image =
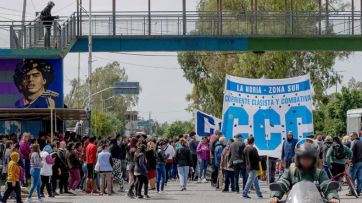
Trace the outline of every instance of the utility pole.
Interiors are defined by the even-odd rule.
[[[88,44],[88,86],[88,97],[89,95],[88,99],[89,123],[89,132],[88,136],[92,136],[92,124],[91,120],[92,116],[91,117],[92,111],[91,99],[92,93],[92,0],[89,0],[89,12],[88,10],[89,18],[89,25]]]
[[[77,108],[80,108],[80,52],[78,52],[78,68],[77,83]]]

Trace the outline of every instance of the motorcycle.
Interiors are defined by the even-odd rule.
[[[319,191],[317,187],[313,182],[307,181],[302,181],[295,184],[287,195],[286,200],[281,201],[279,202],[286,203],[327,203],[328,201],[324,195]],[[281,184],[277,183],[273,183],[269,186],[271,191],[274,191],[286,193],[288,192],[288,189]],[[331,181],[325,188],[325,190],[337,190],[339,187],[339,183],[337,182]]]

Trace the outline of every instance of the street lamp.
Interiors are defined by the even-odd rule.
[[[84,99],[83,106],[85,105],[85,102],[88,102],[88,105],[91,106],[90,103],[91,105],[91,98],[101,93],[111,89],[113,90],[114,89],[118,90],[119,89],[125,89],[122,87],[116,87],[113,86],[106,88],[92,94],[87,97],[85,101]],[[110,99],[109,97],[108,99]]]
[[[111,99],[115,98],[114,94],[113,96],[112,96],[108,98],[103,100],[103,96],[102,99],[102,112],[105,112],[105,110],[108,110],[106,109],[110,107],[105,108],[105,105],[106,101],[110,100]]]
[[[336,92],[335,92],[337,95],[338,91],[338,82],[337,78],[339,74],[337,73],[342,73],[347,71],[343,70],[341,71],[336,71],[334,72],[336,77],[336,81],[337,79],[336,84]]]

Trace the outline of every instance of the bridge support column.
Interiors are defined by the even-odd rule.
[[[187,33],[187,26],[186,11],[186,0],[182,0],[182,16],[183,20],[182,18],[183,22],[183,35],[186,35]]]
[[[330,1],[326,0],[325,10],[326,20],[326,31],[324,32],[329,33],[328,29],[329,31],[329,2]]]
[[[322,0],[319,0],[318,11],[318,19],[319,17],[318,22],[318,35],[321,35],[321,28],[322,24],[321,26],[322,19],[321,14],[322,16],[321,10],[322,12]]]
[[[352,35],[354,35],[354,9],[355,11],[354,4],[354,0],[350,0],[352,1],[351,4],[352,9],[351,7],[352,13],[352,24],[351,22],[352,28]]]
[[[285,26],[285,30],[284,32],[286,36],[288,33],[288,26],[289,28],[288,23],[288,0],[285,0],[284,2],[285,16],[284,22]]]
[[[151,35],[151,0],[148,0],[148,35]]]
[[[112,33],[114,37],[116,34],[116,0],[112,0]]]
[[[258,0],[255,0],[254,6],[254,10],[253,14],[254,18],[254,26],[255,34],[258,34],[258,21],[257,17],[258,7]]]
[[[217,32],[218,35],[222,35],[223,26],[222,23],[223,25],[222,18],[222,0],[217,0],[217,26],[218,24],[217,29],[218,29]]]

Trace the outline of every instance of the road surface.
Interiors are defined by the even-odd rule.
[[[232,202],[255,203],[268,203],[270,193],[267,188],[266,183],[262,182],[261,186],[264,198],[263,199],[257,198],[255,192],[251,191],[253,192],[249,195],[253,198],[248,200],[241,197],[241,194],[231,193],[222,193],[221,191],[217,191],[208,184],[200,184],[192,183],[188,186],[188,190],[181,192],[176,182],[174,181],[167,186],[164,194],[158,194],[154,191],[150,191],[151,199],[147,199],[142,200],[136,199],[129,199],[125,193],[117,193],[111,196],[106,196],[90,195],[82,193],[76,196],[58,196],[55,198],[48,198],[44,199],[44,202],[49,203],[114,203],[135,202],[160,203],[164,202],[166,203],[170,202],[191,203],[227,203]],[[344,196],[348,192],[345,190],[340,193],[341,195],[341,203],[358,203],[362,202],[362,200]]]

